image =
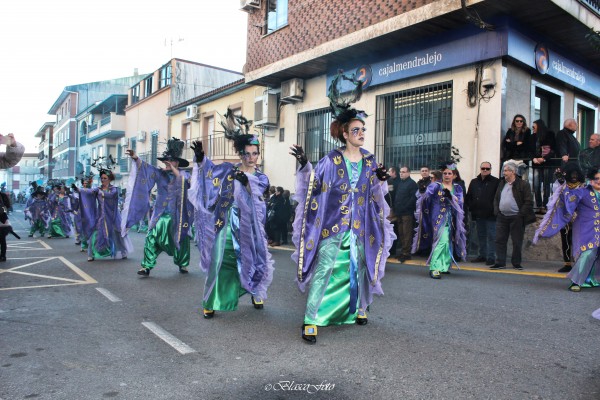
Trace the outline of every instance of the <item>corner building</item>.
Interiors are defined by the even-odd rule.
[[[598,131],[600,95],[600,36],[592,31],[600,31],[600,2],[593,0],[531,0],[526,2],[514,0],[454,0],[368,1],[242,0],[242,10],[248,13],[248,50],[244,72],[246,83],[266,87],[255,99],[255,126],[263,131],[266,137],[265,170],[273,184],[287,186],[296,161],[287,155],[287,148],[294,143],[303,145],[311,162],[319,159],[335,146],[329,135],[330,115],[326,89],[338,70],[355,74],[364,81],[365,92],[356,107],[367,111],[367,139],[365,147],[387,166],[406,164],[415,172],[422,164],[434,167],[449,157],[451,145],[457,147],[463,157],[457,168],[466,182],[477,175],[481,161],[491,161],[494,175],[499,176],[500,143],[515,114],[525,114],[528,124],[541,117],[555,133],[567,117],[579,121],[578,141],[585,147],[590,134]]]

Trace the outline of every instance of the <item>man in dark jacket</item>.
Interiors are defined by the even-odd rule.
[[[580,164],[585,176],[591,171],[595,168],[600,167],[600,134],[594,133],[590,135],[588,143],[589,143],[589,147],[581,151],[579,156]]]
[[[416,194],[418,190],[417,184],[410,176],[410,169],[406,166],[401,166],[400,171],[400,178],[395,187],[394,206],[394,210],[397,220],[398,243],[401,245],[398,261],[403,262],[412,258],[410,254],[414,233],[414,226],[415,220],[414,215],[416,208]]]
[[[494,199],[494,212],[497,216],[496,223],[496,264],[490,267],[492,269],[502,269],[506,268],[507,243],[510,234],[513,247],[511,262],[514,268],[518,270],[524,270],[521,264],[522,258],[522,246],[524,237],[525,225],[534,222],[536,219],[533,209],[533,199],[530,186],[517,175],[517,165],[513,162],[506,162],[503,167],[504,179],[500,181]]]
[[[493,206],[495,194],[499,183],[499,179],[491,175],[492,164],[488,162],[483,162],[480,166],[480,174],[470,182],[465,201],[466,206],[477,226],[478,246],[479,248],[478,257],[471,262],[484,262],[488,265],[494,265],[495,257],[496,219]]]
[[[557,133],[556,138],[557,156],[562,158],[562,167],[570,160],[577,161],[579,157],[580,145],[574,134],[577,130],[578,126],[577,122],[573,119],[567,119],[564,123],[564,128]]]

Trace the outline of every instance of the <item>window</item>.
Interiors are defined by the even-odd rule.
[[[104,146],[98,146],[98,157],[104,157]],[[103,163],[105,162],[104,160]]]
[[[97,148],[93,147],[95,148],[92,148],[92,157],[91,155],[92,161],[93,161],[97,159],[98,157],[97,152]]]
[[[144,98],[145,97],[147,97],[151,95],[152,93],[152,89],[153,79],[152,75],[144,80],[145,86]]]
[[[169,86],[171,83],[172,70],[171,63],[167,65],[160,69],[160,72],[159,89]]]
[[[314,164],[340,144],[330,136],[330,125],[332,121],[331,113],[329,108],[326,108],[298,114],[298,134],[297,141],[303,148],[309,160]]]
[[[438,84],[377,96],[376,129],[376,155],[378,160],[389,166],[396,166],[402,164],[407,164],[411,170],[416,170],[424,164],[434,168],[450,158],[452,135],[452,81]]]
[[[575,99],[575,118],[578,124],[579,135],[577,135],[581,145],[581,148],[587,148],[590,135],[597,132],[598,109],[595,106],[580,99]]]
[[[131,104],[134,104],[138,102],[139,101],[140,93],[140,85],[138,84],[131,88]]]
[[[268,30],[264,34],[268,34],[287,25],[288,21],[288,0],[267,0],[267,5],[266,28]]]

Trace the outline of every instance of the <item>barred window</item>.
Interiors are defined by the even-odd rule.
[[[302,146],[308,158],[313,164],[317,162],[332,150],[340,145],[339,141],[333,139],[330,135],[330,125],[332,121],[331,113],[329,108],[326,108],[298,114],[298,132],[297,143]]]
[[[423,164],[435,169],[440,164],[450,158],[452,135],[452,81],[411,89],[384,95],[377,97],[376,128],[376,155],[378,160],[382,160],[387,167],[405,164],[413,171],[418,170]]]

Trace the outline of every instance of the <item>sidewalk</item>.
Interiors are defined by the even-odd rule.
[[[511,274],[566,279],[567,274],[557,272],[565,264],[561,261],[551,261],[523,260],[524,270],[519,271],[512,268],[510,264],[510,258],[507,259],[507,268],[502,270],[492,270],[484,263],[473,263],[469,261],[459,262],[460,270],[485,272],[490,273]],[[387,263],[395,267],[401,267],[402,265],[421,266],[426,267],[426,258],[418,256],[413,256],[411,260],[401,263],[394,257],[388,258]],[[281,250],[294,251],[293,245],[289,244],[281,246],[269,246],[269,250],[277,249]],[[470,256],[469,260],[474,258]]]

